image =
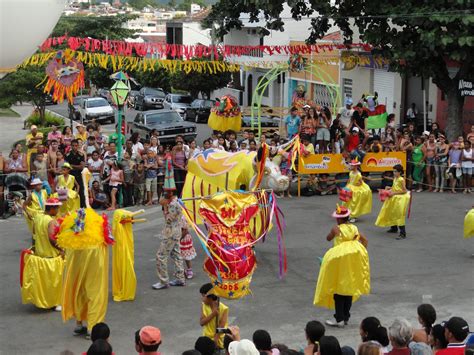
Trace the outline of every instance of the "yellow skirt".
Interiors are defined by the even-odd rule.
[[[62,203],[59,210],[59,214],[60,216],[64,216],[70,213],[72,213],[80,208],[80,198],[77,192],[73,190],[68,190],[68,199]],[[53,195],[57,197],[57,193]]]
[[[363,215],[370,214],[372,210],[372,192],[370,188],[366,183],[362,183],[362,185],[358,186],[348,184],[346,187],[352,191],[352,197],[350,201],[344,204],[349,208],[351,212],[351,217],[356,218]]]
[[[114,229],[114,233],[115,243],[112,250],[113,254],[112,261],[112,288],[113,298],[115,302],[134,300],[135,297],[137,281],[134,269],[134,245],[132,225],[130,223]]]
[[[474,209],[473,207],[466,215],[464,221],[464,238],[467,238],[474,237]]]
[[[61,298],[63,282],[63,277],[64,261],[62,257],[46,258],[36,256],[33,254],[26,254],[24,258],[23,281],[21,289],[21,295],[23,304],[34,304],[37,308],[50,309],[61,304]]]
[[[208,121],[208,126],[212,129],[217,131],[224,132],[230,130],[237,132],[241,131],[241,125],[242,121],[241,114],[233,117],[228,117],[218,116],[215,112],[211,112]]]
[[[78,250],[67,250],[66,255],[66,265],[63,290],[62,307],[62,317],[64,321],[74,318],[79,321],[87,321],[87,326],[89,333],[94,325],[105,320],[108,303],[108,249],[105,245],[94,249]]]
[[[353,302],[357,301],[361,295],[370,293],[370,266],[368,253],[365,247],[359,241],[355,240],[342,243],[328,250],[324,256],[320,270],[315,292],[314,301],[314,305],[331,309],[335,309],[334,294],[348,296],[352,296]]]
[[[395,195],[385,200],[375,223],[376,226],[382,227],[401,226],[405,226],[405,220],[409,203],[410,198],[410,194],[408,191],[406,194],[400,195]]]

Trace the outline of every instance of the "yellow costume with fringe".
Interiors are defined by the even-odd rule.
[[[334,294],[346,296],[352,296],[352,302],[357,301],[361,295],[370,293],[370,266],[368,253],[366,249],[358,240],[358,230],[356,226],[347,223],[338,225],[340,232],[334,239],[334,246],[326,252],[321,265],[314,298],[314,305],[331,309],[335,309]]]
[[[59,210],[59,215],[63,216],[67,214],[75,211],[80,208],[80,199],[78,193],[74,190],[75,186],[75,179],[73,175],[68,175],[67,181],[63,175],[59,175],[57,178],[56,188],[68,188],[67,201],[64,201]]]
[[[385,200],[377,218],[375,225],[381,227],[405,226],[405,220],[410,199],[410,193],[406,192],[405,194],[395,195],[390,197]],[[394,192],[403,192],[403,177],[399,177],[394,179],[392,189],[390,189]]]
[[[108,250],[104,233],[104,219],[91,208],[79,210],[65,217],[61,225],[57,240],[59,246],[66,250],[66,266],[64,280],[62,303],[62,317],[64,321],[74,318],[78,321],[87,321],[87,326],[89,333],[94,325],[105,320],[108,302]],[[85,213],[85,218],[80,218],[80,213]]]
[[[39,214],[43,214],[45,209],[45,203],[47,199],[47,194],[46,190],[42,189],[38,194],[35,190],[31,192],[31,201],[30,205],[26,206],[26,210],[27,214],[25,214],[25,219],[27,223],[28,228],[33,235],[33,222],[35,217]]]
[[[39,214],[35,217],[33,226],[34,230],[34,254],[25,254],[21,292],[23,304],[31,303],[40,308],[49,309],[61,304],[62,282],[64,266],[64,261],[58,250],[51,243],[49,239],[48,227],[50,222],[54,220],[52,216]]]
[[[466,215],[464,221],[464,238],[467,238],[474,237],[474,208],[472,208]]]
[[[346,187],[352,191],[352,197],[350,201],[346,203],[344,203],[351,212],[351,217],[356,218],[363,215],[370,214],[372,210],[372,192],[370,188],[363,180],[361,173],[359,172],[350,171],[349,176],[349,181]],[[357,184],[361,183],[361,185]]]
[[[241,131],[242,117],[240,113],[238,115],[226,117],[226,116],[219,115],[215,112],[211,112],[208,119],[208,126],[212,129],[217,131],[224,132],[231,130],[237,132]]]
[[[121,223],[122,220],[132,219],[134,213],[120,209],[114,212],[112,232],[115,242],[112,248],[112,288],[113,298],[115,302],[134,300],[136,291],[136,287],[137,281],[134,269],[134,240],[132,222]]]

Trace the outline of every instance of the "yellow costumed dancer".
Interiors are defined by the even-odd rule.
[[[33,225],[34,232],[33,237],[33,246],[30,250],[22,252],[21,263],[21,288],[22,302],[26,304],[30,303],[39,308],[49,309],[54,308],[58,311],[61,311],[61,305],[62,281],[64,265],[64,261],[61,255],[61,251],[57,246],[54,237],[58,227],[58,222],[54,219],[58,213],[61,202],[55,198],[51,198],[45,201],[45,213],[37,215],[34,220]]]
[[[60,215],[64,216],[65,215],[73,212],[80,208],[80,198],[77,191],[79,191],[79,185],[74,176],[70,175],[71,165],[68,163],[64,163],[62,170],[62,175],[57,176],[56,186],[56,190],[57,196],[63,203],[60,210]]]
[[[388,231],[390,233],[396,233],[400,230],[400,234],[397,240],[404,239],[406,238],[405,220],[410,200],[410,193],[406,190],[405,180],[402,176],[403,172],[403,168],[399,163],[393,167],[394,178],[392,187],[386,187],[389,191],[389,197],[384,202],[381,210],[374,225],[381,227],[391,227]]]
[[[113,253],[112,262],[112,282],[113,298],[115,302],[134,300],[136,291],[136,286],[137,282],[134,267],[134,241],[132,224],[138,222],[146,221],[143,219],[134,219],[135,216],[144,212],[144,210],[133,212],[121,209],[119,209],[114,212],[112,232],[115,242],[112,249]]]
[[[346,186],[352,193],[351,200],[345,204],[351,212],[351,222],[354,222],[356,218],[363,215],[370,214],[372,209],[372,192],[370,188],[363,180],[362,174],[359,172],[358,167],[361,163],[356,159],[351,161],[351,170],[349,174],[349,180]]]
[[[474,237],[474,205],[473,207],[466,215],[464,221],[464,238],[467,238]]]
[[[33,235],[33,221],[37,214],[43,214],[45,209],[45,204],[47,197],[47,193],[45,189],[43,189],[43,182],[38,178],[36,178],[31,181],[30,186],[32,186],[33,190],[24,203],[23,208],[25,212],[25,217],[29,230]]]
[[[350,317],[350,310],[353,302],[357,301],[360,296],[364,294],[369,294],[370,290],[370,270],[369,257],[366,248],[368,243],[366,238],[360,233],[355,225],[348,223],[348,221],[351,211],[344,206],[338,206],[336,211],[332,215],[337,221],[337,225],[333,227],[327,237],[328,242],[334,239],[334,246],[326,252],[322,261],[316,288],[314,300],[314,305],[331,309],[335,309],[335,321],[326,320],[326,324],[330,326],[343,327],[346,325]]]
[[[108,302],[108,281],[109,277],[108,268],[108,245],[113,244],[113,239],[110,233],[107,215],[98,215],[89,205],[89,201],[86,197],[86,209],[80,209],[65,217],[60,228],[57,239],[58,245],[66,251],[66,266],[64,279],[62,305],[62,317],[64,321],[75,318],[76,322],[75,335],[90,333],[94,325],[105,320]],[[90,172],[85,168],[82,173],[84,186],[87,187]],[[87,328],[83,326],[83,321],[87,321]]]

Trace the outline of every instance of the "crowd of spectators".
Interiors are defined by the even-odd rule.
[[[408,187],[420,192],[424,190],[431,192],[442,192],[447,189],[453,193],[459,192],[471,193],[474,162],[474,156],[472,147],[474,143],[474,124],[467,134],[459,136],[456,140],[449,142],[445,133],[440,128],[437,123],[433,123],[430,129],[419,134],[416,123],[412,118],[413,107],[407,113],[407,124],[396,126],[395,114],[389,114],[385,128],[375,129],[367,129],[368,110],[361,101],[353,107],[352,99],[345,99],[345,106],[340,108],[334,120],[328,107],[316,108],[306,104],[301,111],[294,107],[290,109],[290,114],[284,121],[289,138],[299,134],[304,145],[302,154],[321,153],[341,153],[348,159],[357,159],[362,162],[367,153],[392,152],[399,151],[406,152],[407,160],[406,178]]]
[[[277,135],[256,137],[254,130],[239,132],[215,132],[200,145],[195,141],[186,142],[182,136],[177,135],[174,142],[161,145],[158,131],[152,131],[149,137],[141,137],[137,132],[128,137],[122,136],[122,160],[118,162],[117,133],[107,136],[102,133],[101,125],[94,123],[85,126],[78,124],[74,130],[67,126],[61,131],[55,125],[47,135],[43,135],[36,126],[32,126],[25,140],[25,147],[18,143],[6,157],[0,155],[0,194],[2,198],[6,178],[12,174],[23,176],[27,179],[37,178],[41,179],[48,193],[54,192],[56,177],[61,174],[64,163],[69,163],[72,168],[71,173],[79,184],[81,200],[81,207],[85,205],[81,175],[82,167],[88,167],[92,174],[89,189],[89,200],[94,208],[116,208],[121,200],[121,206],[156,204],[163,192],[166,165],[173,171],[177,196],[181,195],[187,171],[187,163],[195,152],[211,148],[232,152],[243,151],[257,151],[263,141],[270,146],[270,158],[295,182],[296,172],[290,168],[290,154],[277,148],[299,133],[302,144],[301,154],[306,155],[316,153],[342,153],[348,160],[356,158],[362,161],[367,152],[380,152],[403,151],[407,154],[406,178],[408,187],[417,191],[441,192],[448,190],[454,193],[461,191],[468,193],[472,192],[474,125],[466,136],[459,136],[457,140],[449,143],[445,134],[436,123],[432,124],[430,130],[418,135],[414,121],[397,128],[394,114],[388,115],[386,128],[374,130],[366,130],[367,110],[360,103],[354,106],[349,98],[333,120],[330,109],[305,106],[301,111],[291,107],[289,116],[285,118],[286,138]],[[312,188],[318,195],[336,192],[335,180],[326,174],[311,177],[315,183]],[[0,200],[0,215],[5,204]]]
[[[209,334],[204,330],[203,335],[196,340],[194,348],[183,352],[175,350],[169,353],[187,355],[310,355],[348,355],[352,354],[365,355],[455,355],[474,354],[474,334],[470,333],[468,323],[461,317],[452,317],[447,321],[436,323],[437,317],[435,309],[429,304],[423,304],[418,307],[417,314],[419,323],[416,327],[404,318],[396,318],[387,328],[377,317],[368,317],[362,320],[359,326],[360,343],[354,347],[343,344],[334,336],[326,334],[326,330],[323,324],[316,320],[308,321],[301,336],[301,345],[296,349],[290,348],[281,342],[275,342],[268,330],[260,329],[253,332],[252,339],[241,339],[239,326],[232,326],[222,329],[218,327],[218,334]],[[159,328],[152,326],[145,326],[135,332],[133,337],[135,350],[140,354],[159,354],[159,348],[165,341]],[[85,354],[90,355],[102,355],[113,354],[112,346],[109,342],[110,330],[106,324],[100,323],[92,328],[91,337],[92,344]]]

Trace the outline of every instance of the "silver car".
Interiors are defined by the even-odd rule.
[[[179,113],[181,117],[183,117],[185,112],[186,112],[186,109],[190,107],[192,102],[193,102],[193,98],[189,95],[177,94],[168,94],[165,98],[164,104],[164,108],[171,110],[173,110]]]

